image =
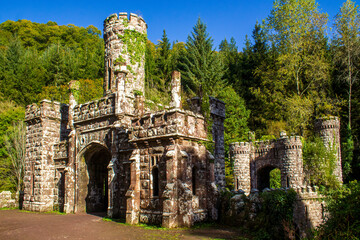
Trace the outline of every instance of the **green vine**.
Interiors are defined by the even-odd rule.
[[[134,90],[134,95],[137,96],[143,96],[143,92],[138,90]]]
[[[123,22],[124,27],[128,27],[129,25],[129,21],[126,17],[125,19],[124,17]]]
[[[126,54],[131,57],[130,58],[130,64],[134,66],[137,62],[141,67],[141,61],[145,53],[146,47],[146,45],[147,35],[139,32],[135,30],[125,29],[123,35],[118,34],[119,39],[121,39],[126,47],[122,52],[122,54]],[[135,73],[130,65],[128,65],[127,68],[132,74],[136,75],[136,73]],[[123,23],[125,27],[128,26],[128,20],[124,18]],[[119,57],[119,62],[124,62],[124,59]]]

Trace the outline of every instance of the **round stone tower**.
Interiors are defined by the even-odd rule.
[[[249,194],[251,189],[250,163],[250,161],[251,143],[247,142],[236,142],[230,144],[229,149],[230,156],[234,163],[234,180],[235,190],[242,190],[247,194]]]
[[[105,61],[104,88],[104,96],[116,92],[121,92],[120,94],[127,98],[134,99],[134,95],[140,95],[144,93],[145,60],[145,54],[147,35],[147,26],[143,18],[131,13],[129,17],[127,13],[111,14],[104,22]]]
[[[335,168],[334,174],[341,183],[342,181],[342,176],[341,157],[340,136],[340,121],[338,117],[330,116],[332,117],[328,117],[316,119],[315,124],[315,130],[323,140],[325,146],[329,148],[335,148],[337,161],[336,166],[336,170]]]
[[[283,146],[279,153],[281,160],[281,185],[287,187],[295,188],[296,187],[302,187],[304,179],[303,172],[302,148],[302,144],[300,136],[291,136],[289,137],[285,136],[279,139],[282,146]]]

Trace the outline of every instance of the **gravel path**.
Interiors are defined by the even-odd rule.
[[[120,239],[125,240],[129,239],[133,240],[140,239],[168,239],[172,240],[213,239],[245,239],[238,236],[240,233],[234,229],[228,228],[216,228],[180,229],[173,230],[165,229],[147,229],[147,227],[132,226],[121,223],[109,221],[104,221],[102,217],[86,214],[71,214],[63,215],[48,213],[39,213],[27,212],[16,210],[0,210],[0,239],[8,240],[17,239],[37,240],[48,239],[102,239]]]

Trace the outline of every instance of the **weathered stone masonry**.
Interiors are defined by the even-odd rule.
[[[209,98],[214,148],[214,155],[207,151],[203,143],[208,141],[207,124],[201,112],[201,99],[196,97],[189,100],[190,111],[181,108],[181,76],[179,72],[172,73],[170,107],[160,111],[152,111],[145,108],[144,83],[145,45],[147,26],[143,19],[134,14],[121,13],[110,15],[104,22],[105,59],[104,96],[100,99],[83,104],[77,104],[78,86],[76,80],[69,83],[71,93],[68,105],[44,100],[37,104],[29,105],[26,110],[25,120],[27,125],[24,207],[24,209],[34,211],[45,211],[58,210],[70,213],[106,211],[109,217],[124,218],[129,224],[143,223],[160,224],[166,227],[190,226],[197,222],[218,219],[218,201],[221,191],[225,190],[225,166],[224,133],[225,103],[215,98]],[[310,226],[316,226],[321,220],[321,207],[316,194],[303,186],[302,145],[299,137],[287,137],[284,133],[278,141],[235,143],[230,145],[230,154],[234,161],[235,188],[243,190],[246,194],[268,187],[269,173],[273,168],[281,169],[281,186],[297,189],[299,198],[295,217],[301,231]],[[336,176],[341,180],[341,167],[339,129],[340,124],[337,118],[320,119],[315,126],[328,147],[336,147],[338,158]]]
[[[205,119],[199,112],[199,104],[193,103],[191,107],[195,112],[181,109],[181,77],[179,71],[172,74],[172,100],[168,109],[161,111],[150,111],[144,107],[144,49],[141,41],[146,35],[146,23],[141,17],[131,14],[128,20],[126,12],[109,16],[104,23],[105,59],[104,98],[80,105],[76,103],[77,85],[75,80],[69,84],[71,92],[68,105],[43,100],[39,107],[35,104],[28,106],[26,113],[27,133],[27,154],[24,209],[36,211],[46,211],[57,209],[66,212],[89,212],[106,211],[109,217],[124,217],[128,223],[135,224],[140,222],[158,224],[168,227],[190,226],[197,222],[218,218],[216,204],[218,193],[218,186],[224,187],[223,120],[225,116],[224,103],[215,99],[211,99],[212,105],[210,110],[214,119],[214,132],[216,149],[214,157],[202,143],[208,141]],[[134,44],[139,48],[130,51]]]

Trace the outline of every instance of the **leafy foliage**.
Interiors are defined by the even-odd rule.
[[[348,185],[344,185],[340,188],[327,192],[326,197],[326,210],[328,213],[328,217],[326,222],[317,230],[315,235],[315,239],[359,239],[360,233],[360,209],[358,205],[360,201],[360,184],[356,181],[352,181]]]
[[[272,170],[269,175],[270,175],[270,188],[272,188],[276,189],[281,188],[281,173],[280,169],[276,168]]]
[[[10,20],[0,24],[0,32],[2,36],[0,43],[0,92],[10,100],[14,100],[17,104],[24,105],[38,101],[42,95],[43,88],[53,86],[54,88],[62,85],[66,85],[70,80],[75,80],[83,78],[93,79],[102,78],[103,74],[103,58],[104,50],[103,41],[100,37],[100,31],[92,26],[85,28],[76,27],[74,25],[60,26],[53,22],[49,22],[45,24],[34,23],[27,20],[21,20],[14,22]]]
[[[203,97],[204,101],[207,101],[207,96],[214,96],[218,90],[222,89],[223,83],[222,79],[224,67],[219,57],[215,53],[213,49],[213,41],[206,30],[206,26],[199,18],[193,29],[193,32],[189,35],[185,47],[186,47],[186,51],[180,62],[181,70],[183,78],[183,85],[186,91],[197,93],[201,91],[200,97]]]
[[[337,159],[336,158],[336,146],[325,146],[321,138],[319,137],[314,137],[307,140],[303,141],[303,153],[304,169],[308,183],[313,185],[322,186],[333,188],[337,187],[339,183],[338,182],[334,174]]]
[[[12,123],[20,120],[20,121],[24,119],[24,112],[25,112],[24,108],[17,106],[12,102],[6,101],[3,100],[0,106],[0,191],[5,190],[9,190],[16,191],[17,185],[16,176],[13,171],[14,169],[10,159],[8,155],[8,152],[5,146],[5,138],[6,134],[10,132],[12,127]]]
[[[261,193],[262,207],[259,211],[254,222],[254,230],[256,230],[256,234],[255,239],[288,239],[294,235],[294,227],[292,222],[294,205],[296,198],[296,192],[291,189],[288,191],[276,190],[274,191]]]

